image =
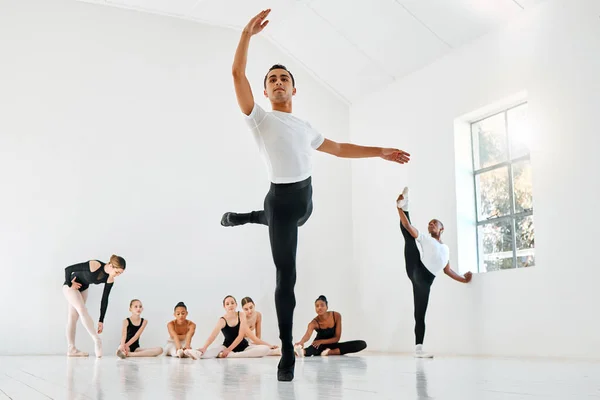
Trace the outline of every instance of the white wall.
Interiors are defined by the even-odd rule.
[[[438,354],[458,353],[478,355],[600,357],[600,324],[597,318],[600,293],[597,289],[600,273],[596,250],[598,218],[596,208],[600,185],[597,173],[600,169],[597,115],[600,104],[600,3],[592,0],[564,1],[545,2],[499,32],[488,35],[400,81],[351,108],[351,136],[353,141],[382,143],[407,149],[414,156],[409,166],[400,167],[360,161],[353,164],[353,208],[355,256],[365,325],[370,327],[365,335],[374,350],[412,351],[414,345],[411,288],[404,271],[403,246],[394,200],[403,186],[410,185],[413,222],[424,230],[429,218],[436,217],[446,222],[445,242],[451,247],[451,264],[460,271],[477,270],[474,263],[458,265],[457,210],[463,194],[456,191],[454,120],[465,114],[523,91],[527,93],[534,130],[532,155],[536,238],[536,268],[477,274],[469,286],[457,283],[442,274],[434,283],[427,320],[426,346]]]
[[[0,354],[29,353],[61,353],[65,351],[66,303],[61,292],[65,266],[93,258],[106,261],[112,253],[124,256],[128,263],[127,272],[117,280],[112,292],[103,335],[106,351],[111,354],[118,344],[122,319],[128,316],[129,299],[142,298],[150,324],[142,339],[143,345],[164,345],[167,335],[165,326],[177,301],[187,302],[191,319],[199,324],[194,343],[200,347],[222,313],[221,300],[227,294],[253,297],[265,318],[264,339],[277,343],[278,337],[273,298],[275,271],[271,258],[267,230],[259,225],[227,230],[218,224],[223,211],[260,209],[268,187],[266,170],[236,104],[230,73],[231,63],[240,33],[185,21],[70,1],[0,1],[0,182],[0,251],[3,277],[0,281]],[[351,201],[349,163],[317,154],[314,182],[314,215],[301,232],[298,256],[297,306],[295,335],[298,339],[314,314],[313,300],[322,293],[331,297],[331,306],[343,312],[353,308],[354,294],[341,278],[351,263]],[[257,38],[251,44],[248,72],[258,98],[268,107],[262,95],[262,78],[272,63],[283,62],[296,74],[298,91],[294,111],[334,140],[348,140],[349,108],[264,39]],[[88,304],[93,318],[97,320],[102,287],[91,286]],[[79,324],[77,346],[93,352],[92,341]]]

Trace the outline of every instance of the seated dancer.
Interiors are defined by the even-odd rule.
[[[192,348],[191,342],[195,333],[196,325],[195,323],[187,319],[188,312],[187,307],[183,302],[179,302],[174,309],[175,320],[169,322],[167,325],[170,337],[165,348],[165,355],[173,357],[199,359],[200,354]]]
[[[241,302],[242,306],[247,318],[248,330],[254,334],[258,339],[262,339],[261,335],[262,331],[262,314],[256,310],[254,301],[249,297],[244,297]],[[277,347],[271,350],[268,356],[281,356],[281,349]]]
[[[118,357],[124,359],[128,357],[154,357],[162,354],[163,349],[159,347],[153,348],[141,348],[139,344],[139,340],[148,323],[148,321],[141,317],[143,306],[140,300],[135,299],[130,301],[130,308],[131,316],[123,321],[122,335],[120,345],[116,353]]]
[[[223,306],[226,311],[225,315],[220,318],[204,346],[197,350],[202,354],[201,358],[259,358],[268,355],[270,351],[276,347],[269,344],[256,337],[248,328],[245,313],[236,312],[237,302],[233,296],[226,296],[223,301]],[[208,348],[217,337],[220,330],[223,334],[224,338],[223,344],[212,349],[208,350]],[[249,344],[245,337],[246,335],[250,337],[254,344]]]
[[[69,304],[66,333],[68,345],[67,356],[76,357],[87,357],[88,353],[79,351],[75,346],[76,323],[80,316],[83,325],[94,341],[96,358],[102,357],[102,342],[99,336],[103,330],[103,323],[108,304],[109,295],[115,279],[125,271],[126,263],[122,257],[112,255],[107,264],[97,260],[92,260],[70,266],[65,269],[65,281],[63,285],[63,293]],[[88,287],[92,285],[105,284],[101,301],[100,314],[97,331],[94,324],[85,304],[88,297]]]
[[[295,344],[295,352],[300,357],[317,355],[324,356],[341,355],[360,352],[368,346],[365,341],[360,340],[345,342],[339,342],[342,334],[342,318],[340,313],[333,311],[328,311],[328,302],[325,296],[321,294],[315,302],[315,309],[317,316],[309,323],[305,334],[300,341]],[[308,348],[304,349],[303,346],[311,337],[313,330],[317,332],[316,338]]]
[[[441,242],[441,238],[444,228],[442,222],[433,218],[428,225],[428,235],[421,233],[411,225],[408,209],[408,187],[404,189],[397,199],[396,204],[401,221],[400,228],[405,240],[404,254],[407,274],[413,286],[416,351],[415,358],[432,358],[433,356],[423,351],[423,343],[425,332],[425,318],[431,286],[437,274],[443,270],[446,275],[459,282],[467,283],[471,281],[472,273],[468,272],[463,276],[459,275],[450,268],[449,259],[449,247]],[[417,246],[417,241],[421,246],[421,252]]]

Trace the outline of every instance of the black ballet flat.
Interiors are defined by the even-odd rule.
[[[281,363],[281,359],[278,365],[278,369],[277,374],[278,381],[287,382],[291,382],[294,378],[295,360],[294,358],[291,365],[286,367],[282,367]]]

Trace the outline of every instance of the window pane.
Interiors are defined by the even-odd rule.
[[[516,231],[517,235],[516,239],[517,247],[517,267],[527,267],[535,265],[535,251],[534,228],[533,216],[528,216],[526,217],[520,217],[516,219]]]
[[[528,114],[528,105],[525,104],[507,111],[507,126],[510,144],[510,153],[512,159],[520,157],[529,154],[529,143],[531,138],[531,134],[527,118]]]
[[[511,210],[509,192],[508,167],[502,167],[497,169],[476,175],[476,187],[477,199],[478,221],[510,214]]]
[[[533,206],[532,197],[532,178],[531,174],[532,170],[530,161],[524,161],[513,164],[513,186],[514,190],[515,212],[517,213],[532,210]]]
[[[471,128],[472,134],[475,170],[491,166],[507,160],[508,159],[507,142],[505,127],[505,114],[502,113],[483,120],[479,122],[472,124]]]
[[[484,271],[493,271],[503,269],[508,269],[513,268],[513,243],[512,220],[508,219],[502,221],[494,222],[483,225],[478,228],[478,232],[480,245],[480,260]]]

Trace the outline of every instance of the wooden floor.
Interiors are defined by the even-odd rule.
[[[278,358],[205,360],[174,359],[162,356],[157,358],[121,360],[113,356],[101,358],[69,358],[62,356],[46,356],[0,357],[0,399],[108,399],[291,399],[302,400],[325,399],[392,399],[397,400],[420,399],[464,400],[521,399],[556,399],[567,400],[600,399],[600,363],[508,359],[439,357],[432,360],[416,360],[408,355],[367,355],[357,356],[297,359],[296,378],[292,383],[278,383],[275,374]]]

